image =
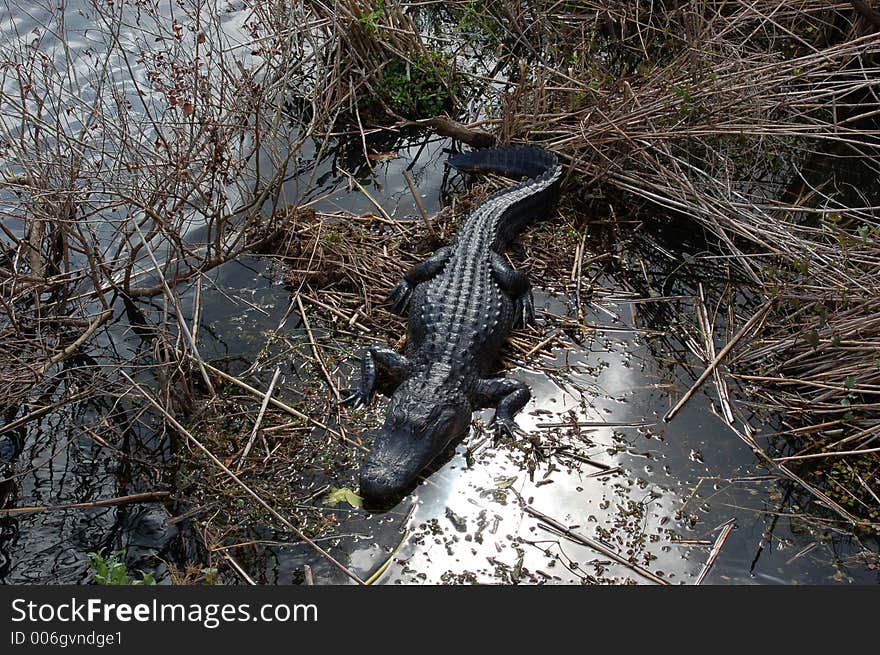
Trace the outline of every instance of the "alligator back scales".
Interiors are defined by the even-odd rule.
[[[512,269],[502,254],[510,242],[526,226],[549,215],[557,199],[562,169],[555,155],[543,149],[524,146],[506,146],[456,155],[448,164],[471,174],[492,172],[525,180],[490,196],[467,216],[453,242],[410,269],[388,295],[392,310],[408,315],[408,339],[404,354],[388,348],[370,348],[363,356],[361,386],[355,395],[358,405],[370,402],[380,372],[394,389],[385,421],[360,472],[360,493],[370,501],[388,501],[406,492],[424,468],[468,430],[474,409],[495,406],[494,428],[510,434],[517,430],[513,417],[531,397],[527,385],[514,379],[489,376],[497,368],[500,349],[511,330],[534,321],[534,308],[527,275]]]

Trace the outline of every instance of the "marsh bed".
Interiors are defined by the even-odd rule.
[[[7,414],[0,436],[0,498],[8,512],[0,516],[0,581],[6,584],[89,583],[88,553],[120,551],[132,577],[147,571],[160,583],[348,583],[350,578],[259,507],[218,468],[127,386],[88,393],[83,385],[91,376],[125,369],[147,394],[160,389],[157,362],[169,353],[155,328],[177,312],[192,329],[201,359],[259,391],[256,395],[212,375],[219,395],[212,397],[191,368],[181,398],[165,398],[187,431],[272,506],[361,579],[380,584],[461,583],[593,584],[652,583],[782,584],[877,583],[876,538],[856,532],[796,485],[771,472],[747,441],[754,437],[773,453],[790,454],[782,420],[752,388],[721,367],[722,381],[709,380],[669,422],[663,417],[687,392],[710,360],[707,340],[719,351],[758,306],[714,243],[693,223],[647,205],[622,207],[620,198],[570,187],[553,219],[528,231],[513,248],[513,261],[533,273],[538,325],[516,335],[505,356],[505,374],[529,383],[533,398],[517,418],[528,439],[494,439],[487,428],[492,411],[476,413],[470,432],[406,498],[388,511],[369,511],[333,496],[338,489],[356,492],[357,470],[386,404],[380,396],[367,411],[351,412],[333,396],[357,384],[358,357],[368,342],[399,343],[401,323],[384,318],[382,303],[358,302],[341,309],[296,268],[305,256],[293,230],[278,247],[241,255],[175,288],[177,305],[162,296],[140,300],[136,308],[114,295],[113,318],[99,328],[88,348],[60,363],[60,372],[24,405]],[[453,142],[424,130],[354,130],[305,139],[278,196],[309,207],[320,237],[307,244],[338,254],[352,234],[379,234],[386,245],[422,229],[422,214],[447,226],[476,195],[443,165]],[[278,370],[274,395],[309,421],[270,407],[256,433],[261,397]],[[246,35],[249,11],[229,4],[223,14],[223,30]],[[67,505],[155,492],[168,495],[144,503],[78,507]],[[20,37],[30,35],[46,9],[35,6],[32,17],[8,17]],[[369,260],[392,269],[403,263],[379,246]],[[72,11],[67,18],[73,34],[89,32]],[[87,51],[94,45],[85,39],[67,44],[68,52]],[[185,238],[210,240],[196,222]],[[421,232],[414,246],[429,253],[431,244]],[[17,208],[15,192],[3,189],[5,203]]]

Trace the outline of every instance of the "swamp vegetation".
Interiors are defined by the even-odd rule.
[[[104,578],[178,583],[358,581],[667,582],[655,566],[670,548],[696,548],[701,563],[690,573],[706,580],[736,521],[700,528],[700,514],[691,509],[720,475],[730,485],[762,484],[751,574],[762,552],[787,546],[786,564],[827,548],[821,580],[869,580],[880,563],[880,7],[875,2],[452,0],[446,3],[364,0],[334,2],[79,1],[57,5],[9,0],[0,8],[0,580],[13,582],[88,582],[87,560],[101,565]],[[356,475],[383,404],[354,412],[341,401],[356,382],[357,355],[367,343],[400,345],[404,321],[388,311],[384,296],[408,267],[454,236],[463,213],[505,182],[495,179],[469,186],[443,169],[446,150],[523,141],[556,151],[567,169],[555,219],[531,228],[510,254],[538,289],[539,325],[512,336],[504,364],[578,400],[558,410],[531,405],[530,439],[493,442],[481,413],[456,458],[470,472],[485,467],[485,449],[500,448],[510,460],[491,473],[479,500],[517,509],[528,520],[590,551],[582,559],[567,558],[560,546],[508,533],[484,506],[470,519],[451,506],[413,525],[414,506],[373,517],[358,506]],[[669,447],[677,423],[702,432],[709,419],[720,428],[683,458],[694,464],[731,441],[747,450],[749,470],[718,472],[672,487],[679,508],[655,516],[649,475],[627,477],[628,468],[656,469],[660,458],[648,454],[641,465],[612,457]],[[630,413],[620,422],[610,408],[589,414],[599,404],[592,382],[614,373],[600,354],[618,347],[608,335],[634,334],[655,421]],[[566,469],[572,484],[560,498],[593,482],[629,489],[597,497],[584,519],[564,503],[555,519],[531,503],[553,490],[551,473]],[[490,564],[478,572],[468,561],[454,571],[418,568],[421,543],[454,552],[464,544]],[[554,556],[561,577],[529,564],[528,547]],[[359,566],[356,543],[371,542],[369,565]],[[482,545],[509,541],[511,560]],[[630,352],[605,359],[635,369]],[[613,399],[618,408],[632,402],[628,388]],[[780,520],[799,543],[775,535]],[[113,553],[112,567],[88,554]],[[444,482],[419,489],[430,497]]]

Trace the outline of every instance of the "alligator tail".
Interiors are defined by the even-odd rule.
[[[525,178],[537,179],[547,175],[559,176],[559,162],[555,154],[544,149],[532,146],[515,145],[498,147],[457,154],[446,162],[458,170],[469,173],[495,173],[514,178]]]
[[[539,147],[515,145],[486,149],[456,155],[448,160],[449,165],[464,172],[473,173],[497,173],[513,178],[528,178],[515,185],[495,192],[476,210],[468,220],[475,220],[473,216],[479,216],[481,209],[501,207],[503,213],[496,219],[491,249],[501,253],[506,245],[529,224],[549,216],[557,200],[562,173],[562,168],[555,154]]]

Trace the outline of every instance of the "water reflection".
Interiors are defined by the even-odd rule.
[[[863,566],[851,566],[844,575],[829,565],[837,558],[822,541],[824,537],[775,520],[775,512],[788,510],[775,483],[757,464],[753,454],[712,411],[710,392],[698,394],[670,424],[663,424],[661,417],[691,382],[681,371],[670,381],[666,365],[657,361],[634,322],[614,321],[600,311],[588,320],[615,329],[593,333],[582,350],[559,351],[543,371],[518,369],[509,373],[531,384],[534,398],[519,416],[519,423],[532,435],[538,435],[537,443],[487,443],[476,429],[448,463],[392,512],[394,529],[376,525],[374,537],[352,552],[351,564],[365,576],[391,558],[391,564],[378,580],[391,584],[466,582],[483,583],[645,583],[643,576],[588,547],[571,541],[523,511],[523,502],[672,583],[692,583],[699,577],[723,525],[734,525],[706,578],[705,583],[820,583],[838,579],[870,581],[875,576]],[[629,316],[623,303],[610,306],[616,316]],[[468,449],[475,443],[484,443],[469,462]],[[405,525],[400,520],[414,503],[415,510]],[[558,312],[558,303],[545,297],[545,306]]]

